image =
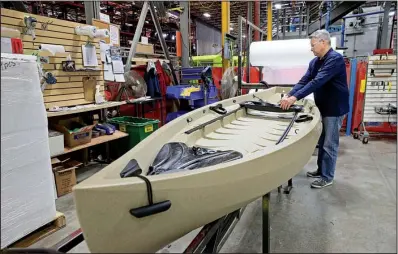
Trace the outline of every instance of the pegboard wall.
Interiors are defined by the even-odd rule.
[[[24,54],[31,54],[38,50],[41,44],[51,44],[64,46],[66,52],[70,54],[71,60],[75,61],[76,69],[84,68],[83,63],[82,49],[81,46],[86,44],[90,39],[86,36],[80,36],[75,34],[74,28],[83,24],[36,15],[1,8],[1,26],[16,29],[21,32],[21,38],[23,42]],[[46,108],[53,106],[72,106],[92,103],[95,101],[85,99],[83,83],[83,78],[88,77],[95,77],[101,88],[102,94],[104,89],[103,68],[100,58],[99,39],[90,40],[96,48],[96,54],[100,71],[63,72],[62,67],[62,61],[67,60],[64,54],[55,54],[55,56],[49,56],[49,64],[43,64],[43,71],[49,71],[56,77],[57,83],[53,85],[48,85],[43,93]],[[37,19],[37,23],[35,31],[36,36],[35,40],[31,35],[24,35],[24,16],[31,16]]]
[[[387,108],[392,104],[396,106],[397,102],[397,78],[396,61],[397,57],[394,55],[376,55],[369,57],[369,61],[367,69],[367,73],[366,86],[361,86],[361,89],[365,89],[365,96],[364,109],[363,122],[368,123],[389,123],[396,124],[397,120],[397,114],[381,114],[377,112],[380,107]]]

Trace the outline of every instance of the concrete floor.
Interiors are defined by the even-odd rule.
[[[310,188],[311,179],[307,178],[305,172],[316,169],[316,156],[313,156],[301,173],[294,177],[293,182],[294,187],[290,195],[278,194],[275,190],[271,194],[270,208],[271,228],[271,251],[284,253],[291,252],[305,253],[310,252],[397,252],[396,217],[396,161],[397,145],[394,140],[372,140],[366,145],[349,137],[341,137],[341,143],[334,185],[320,190]],[[247,206],[242,217],[220,251],[224,253],[262,253],[262,221],[261,198]],[[37,243],[33,247],[50,247],[74,231],[79,228],[72,197],[70,194],[56,200],[57,210],[64,213],[67,219],[67,226]],[[79,173],[78,180],[83,178],[98,170],[99,166],[94,166]],[[87,245],[83,242],[71,251],[71,253],[88,252]]]

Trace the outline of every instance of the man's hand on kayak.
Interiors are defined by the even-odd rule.
[[[298,99],[294,96],[286,97],[285,95],[281,100],[280,105],[283,110],[288,110],[292,104],[293,105],[296,101]]]

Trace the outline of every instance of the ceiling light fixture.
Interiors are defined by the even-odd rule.
[[[282,5],[278,3],[274,5],[275,9],[281,9]]]
[[[211,16],[210,14],[206,12],[207,13],[205,13],[202,15],[208,18]]]

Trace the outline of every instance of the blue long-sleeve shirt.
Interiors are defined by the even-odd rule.
[[[315,104],[319,109],[322,116],[341,116],[349,112],[349,92],[347,82],[346,66],[342,55],[335,51],[331,48],[321,60],[319,57],[314,58],[310,63],[307,72],[287,95],[294,96],[299,100],[314,92]]]

